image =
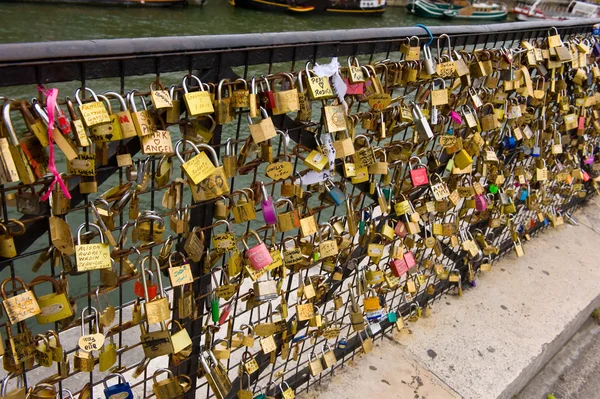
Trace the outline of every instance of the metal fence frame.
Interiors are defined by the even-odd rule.
[[[0,86],[4,87],[34,84],[48,84],[60,82],[79,81],[84,88],[90,79],[119,78],[122,92],[128,76],[159,75],[170,72],[195,72],[205,81],[215,82],[223,78],[235,77],[232,67],[244,67],[244,78],[250,66],[267,65],[270,73],[275,63],[289,62],[303,66],[305,61],[354,55],[387,57],[398,50],[400,42],[413,35],[418,36],[422,43],[428,39],[426,32],[418,27],[389,28],[210,36],[146,38],[11,44],[0,44]],[[511,23],[473,26],[442,26],[429,28],[436,38],[443,32],[451,37],[454,48],[480,48],[486,45],[514,47],[522,40],[546,37],[549,27],[556,27],[563,37],[573,34],[589,34],[593,24],[600,22],[594,18],[576,21]],[[46,217],[32,219],[25,217],[28,235],[15,238],[19,257],[12,260],[0,260],[0,268],[11,267],[11,276],[16,274],[14,261],[34,255],[42,251],[27,251],[30,245],[47,231]],[[189,361],[172,369],[177,373],[193,375],[198,367],[197,356],[201,346],[203,317],[186,325],[194,341],[194,351]],[[336,357],[342,361],[318,377],[318,382],[354,357],[360,345],[359,337],[353,336],[345,349],[336,348]],[[284,378],[288,384],[297,389],[308,389],[312,385],[305,363],[297,362],[293,376]],[[207,227],[212,224],[212,204],[193,208],[190,225]],[[197,278],[194,284],[194,291],[201,295],[211,289],[210,275],[202,275],[202,264],[195,264],[192,269]],[[118,172],[114,147],[110,155],[109,165],[98,171],[97,179],[100,184],[112,175]],[[502,249],[496,260],[512,250],[510,235],[505,227],[495,238]],[[446,248],[443,254],[462,271],[467,267],[460,254]],[[10,188],[0,186],[0,196],[4,219],[8,217],[6,198]],[[215,131],[212,144],[218,149],[222,146],[220,125]],[[451,288],[449,284],[439,284],[433,299],[437,299]],[[89,202],[88,196],[74,193],[73,206]],[[268,356],[257,356],[262,372],[269,366]],[[412,312],[411,307],[406,303],[398,307],[399,312],[406,317]],[[194,377],[194,387],[186,396],[190,398],[195,397],[198,388],[204,390],[205,383],[197,387]],[[390,307],[400,305],[400,298],[395,294],[387,300]],[[415,299],[422,305],[430,299],[422,290]],[[584,200],[574,198],[562,208],[566,211]],[[378,338],[391,329],[393,324],[384,321]],[[136,139],[127,144],[132,154],[139,152]],[[546,227],[540,223],[529,232],[533,235]],[[69,179],[69,188],[76,189],[79,179]],[[254,385],[266,378],[253,376],[252,381]],[[239,139],[240,123],[239,118],[235,137]],[[143,383],[145,388],[150,377],[145,374]],[[153,207],[155,187],[153,183],[151,193]],[[153,158],[152,169],[154,174],[157,159]],[[98,383],[90,372],[90,383]],[[365,253],[355,253],[358,258],[366,257]],[[290,124],[284,118],[275,122]],[[268,381],[275,381],[273,370]],[[301,352],[307,352],[303,340]],[[118,308],[129,305],[121,302]],[[210,233],[205,242],[210,243]],[[349,311],[345,305],[344,316]],[[89,216],[86,206],[86,222]],[[234,388],[240,383],[236,379]],[[235,397],[235,390],[229,397]]]

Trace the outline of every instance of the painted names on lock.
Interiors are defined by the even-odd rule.
[[[110,118],[105,107],[103,103],[99,102],[90,102],[92,103],[82,104],[79,109],[86,126],[90,127],[96,125],[110,122]]]
[[[267,176],[276,181],[283,180],[289,177],[293,170],[293,166],[291,162],[276,162],[268,165],[265,172]]]
[[[368,98],[368,103],[371,109],[375,111],[381,111],[388,107],[388,106],[391,102],[391,96],[388,94],[385,93],[381,94],[374,94]]]
[[[157,130],[156,132],[141,138],[142,144],[142,150],[144,154],[171,154],[174,152],[173,149],[171,136],[169,131],[165,130]]]
[[[184,94],[184,99],[189,112],[193,116],[197,116],[203,114],[208,114],[214,112],[214,108],[211,101],[210,94],[206,91],[198,91]]]
[[[11,323],[14,324],[36,315],[40,313],[40,309],[38,304],[32,291],[28,291],[3,300],[5,310]]]
[[[309,85],[314,94],[314,98],[320,98],[333,96],[333,92],[330,85],[327,77],[314,77],[310,76],[309,79]]]
[[[175,267],[169,267],[169,275],[172,287],[177,287],[186,284],[190,284],[193,282],[193,278],[189,264],[184,265]]]
[[[167,90],[157,90],[151,92],[151,97],[153,102],[156,109],[160,109],[169,108],[173,107],[172,100]]]
[[[182,166],[187,175],[192,182],[197,185],[198,184],[212,174],[216,168],[205,153],[201,151],[201,153],[195,156],[191,159],[183,164]]]
[[[104,269],[110,269],[112,266],[109,245],[106,243],[98,243],[94,244],[76,245],[75,250],[77,269],[79,271],[84,271]]]
[[[95,350],[100,350],[104,344],[105,340],[104,334],[99,333],[94,334],[86,335],[79,338],[78,345],[80,349],[86,352],[91,352]]]
[[[92,177],[96,175],[95,162],[95,154],[87,153],[79,153],[76,158],[68,163],[68,172],[71,174],[87,177]]]

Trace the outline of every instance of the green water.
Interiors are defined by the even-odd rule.
[[[228,34],[258,32],[298,31],[411,26],[417,23],[432,25],[465,24],[460,22],[422,18],[412,15],[403,7],[389,7],[383,15],[379,16],[342,15],[329,13],[321,14],[292,15],[284,12],[276,13],[251,10],[231,6],[226,0],[209,0],[204,7],[138,8],[83,6],[40,4],[20,4],[0,3],[0,42],[21,42],[82,39],[99,39],[189,35]]]

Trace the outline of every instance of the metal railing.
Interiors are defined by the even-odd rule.
[[[357,56],[368,62],[388,58],[397,59],[400,45],[407,37],[416,36],[423,42],[430,38],[422,28],[392,28],[188,37],[175,37],[12,44],[0,44],[0,85],[15,96],[28,91],[18,86],[64,84],[67,90],[80,87],[118,86],[121,93],[159,78],[164,83],[179,82],[184,73],[194,73],[205,82],[217,82],[221,79],[241,77],[302,69],[306,61],[329,61],[331,57]],[[351,325],[342,325],[340,337],[348,337],[346,347],[336,345],[335,352],[338,362],[313,380],[309,377],[307,365],[311,353],[318,353],[324,342],[322,338],[298,340],[290,350],[298,352],[272,364],[269,355],[256,355],[260,369],[250,377],[252,386],[263,386],[272,396],[278,392],[272,384],[283,380],[297,391],[310,388],[354,357],[361,346],[361,339],[352,332]],[[490,25],[431,27],[431,31],[436,38],[442,33],[450,35],[453,48],[458,50],[488,47],[515,47],[523,40],[544,39],[550,27],[556,27],[564,40],[568,35],[589,34],[597,20],[575,20],[577,21],[512,23]],[[205,340],[205,326],[210,320],[210,307],[205,297],[212,289],[211,275],[205,273],[201,262],[191,265],[195,278],[193,289],[200,301],[197,319],[183,323],[193,340],[193,354],[179,365],[169,365],[175,374],[186,374],[192,376],[193,387],[186,397],[212,397],[204,378],[194,378],[198,369],[198,355]],[[0,260],[0,268],[8,267],[12,276],[21,275],[20,268],[28,268],[32,260],[47,247],[31,248],[48,230],[48,220],[46,215],[41,217],[21,217],[27,228],[27,234],[14,238],[19,256],[11,260]],[[125,182],[123,171],[116,166],[116,147],[111,147],[108,164],[98,170],[97,179],[100,193],[112,184]],[[239,113],[237,123],[216,127],[211,144],[219,153],[225,137],[233,138],[236,150],[243,138],[240,134],[245,116]],[[202,203],[192,207],[190,225],[206,228],[205,243],[210,246],[210,227],[213,223],[213,203]],[[265,304],[251,310],[243,310],[237,294],[232,314],[232,323],[239,327],[240,320],[266,321]],[[85,223],[90,221],[90,196],[77,193],[79,178],[68,179],[69,187],[74,195],[72,209],[80,213]],[[405,318],[413,312],[411,304],[406,302],[400,289],[389,293],[383,298],[389,309],[396,309]],[[433,279],[436,284],[434,296],[425,293],[425,283],[415,297],[415,301],[423,306],[434,301],[454,287],[448,282]],[[513,243],[509,229],[504,227],[493,233],[493,245],[500,247],[495,259],[502,257],[512,249]],[[461,253],[445,247],[443,253],[443,263],[463,272],[468,268]],[[142,194],[150,210],[157,208],[166,187],[156,187],[153,181],[149,189]],[[91,294],[95,289],[94,281],[88,276],[77,281],[82,285],[80,299],[82,305],[93,305]],[[369,207],[373,200],[358,189],[348,184],[349,197],[360,201],[360,210]],[[7,200],[16,187],[0,186],[0,195],[4,220],[12,213]],[[275,125],[286,129],[291,133],[305,129],[286,116],[273,118]],[[142,379],[132,385],[143,390],[143,397],[151,396],[152,376],[144,371]],[[132,371],[138,364],[126,364],[122,360],[123,353],[134,349],[135,345],[121,350],[118,361],[119,371]],[[234,378],[239,364],[239,350],[226,362],[230,375]],[[121,285],[118,290],[118,310],[131,306],[131,302]],[[337,291],[346,298],[348,290],[340,282],[333,285],[328,295]],[[127,142],[128,149],[133,156],[140,150],[137,139]],[[586,199],[574,197],[561,208],[565,211]],[[383,320],[378,338],[393,327],[393,323]],[[288,298],[298,288],[290,277],[286,290]],[[355,282],[356,274],[348,269],[342,282]],[[336,214],[337,208],[319,203],[327,215]],[[349,308],[346,300],[341,311],[341,321],[348,318]],[[243,179],[234,178],[231,183],[231,191],[243,185]],[[156,171],[158,157],[149,157],[153,176]],[[515,217],[515,223],[523,223],[528,216],[524,211]],[[89,373],[89,382],[93,385],[99,384],[98,374]],[[532,235],[546,226],[539,222],[528,233]],[[125,341],[123,330],[119,330],[116,342],[120,345]],[[352,254],[359,261],[367,257],[365,251]],[[119,326],[127,326],[123,313],[119,311]],[[154,254],[162,242],[145,248]],[[173,305],[179,298],[179,290],[173,290]],[[52,264],[50,273],[55,276],[59,273]],[[167,219],[173,213],[164,212],[160,215]],[[235,378],[234,387],[240,386],[240,380]],[[481,224],[473,223],[470,228],[479,228]],[[121,214],[119,226],[126,221]],[[25,379],[29,385],[38,382]],[[172,306],[177,319],[177,306]],[[235,398],[235,389],[228,397]],[[447,45],[442,41],[440,51]],[[183,245],[179,236],[177,246]]]

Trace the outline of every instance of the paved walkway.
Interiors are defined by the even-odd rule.
[[[339,372],[314,391],[298,396],[302,398],[347,399],[370,397],[390,398],[435,399],[457,398],[476,399],[511,398],[523,388],[580,327],[594,308],[600,304],[600,273],[596,254],[600,244],[600,199],[596,199],[576,214],[580,226],[565,225],[549,229],[524,245],[526,257],[518,258],[512,254],[495,264],[491,272],[478,276],[477,288],[466,291],[463,298],[448,294],[434,307],[432,317],[422,319],[410,326],[411,334],[401,336],[396,333],[383,341],[378,340],[371,354],[360,357],[343,372]]]

